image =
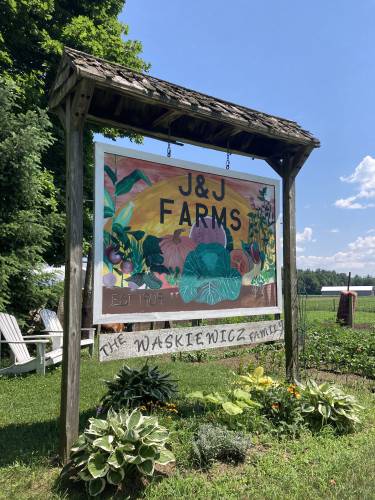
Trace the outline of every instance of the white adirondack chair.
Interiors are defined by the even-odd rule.
[[[0,313],[0,332],[3,336],[5,340],[0,342],[9,345],[14,357],[14,364],[6,368],[0,369],[0,375],[9,374],[20,374],[35,370],[37,373],[44,374],[47,366],[54,365],[62,361],[62,349],[56,349],[49,352],[45,351],[46,345],[53,339],[48,335],[39,335],[23,337],[15,317],[5,313]],[[37,347],[37,353],[36,357],[31,357],[27,348],[27,344],[35,344]]]
[[[50,335],[53,338],[52,343],[52,348],[57,349],[62,348],[63,340],[63,328],[57,315],[54,311],[47,309],[41,309],[39,313],[45,327],[44,331]],[[88,347],[90,355],[93,356],[94,346],[94,340],[95,328],[81,328],[81,347]]]

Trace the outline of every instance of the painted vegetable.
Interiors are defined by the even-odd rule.
[[[186,303],[193,301],[206,304],[213,305],[226,300],[236,300],[239,296],[241,288],[241,276],[237,269],[231,268],[230,253],[223,246],[217,243],[203,244],[198,245],[196,249],[187,256],[179,284],[179,289],[182,300]]]
[[[197,244],[195,241],[186,236],[182,236],[181,233],[185,231],[184,229],[176,229],[173,235],[169,235],[163,238],[160,243],[160,248],[162,252],[164,259],[164,264],[167,268],[171,268],[174,270],[177,268],[182,269],[187,256],[190,252],[196,248]]]
[[[199,226],[195,223],[192,227],[190,234],[190,238],[198,244],[201,243],[217,243],[225,247],[226,245],[226,233],[224,227],[219,225],[216,220],[215,220],[210,217],[204,217],[204,224],[202,220],[199,221]]]
[[[116,283],[116,278],[114,274],[112,273],[108,273],[103,276],[103,282],[104,286],[109,287],[114,287]]]
[[[250,271],[250,266],[249,259],[245,252],[239,249],[236,249],[232,251],[230,255],[231,259],[231,267],[237,269],[240,273],[242,276]]]

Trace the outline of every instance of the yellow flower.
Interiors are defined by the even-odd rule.
[[[296,391],[294,394],[294,395],[296,399],[300,399],[301,398],[301,394]]]

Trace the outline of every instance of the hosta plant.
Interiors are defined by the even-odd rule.
[[[175,460],[172,452],[165,447],[169,434],[167,429],[159,425],[156,417],[145,416],[137,409],[130,413],[124,409],[119,412],[109,410],[106,419],[90,418],[88,428],[79,437],[71,451],[70,462],[62,471],[62,477],[68,477],[74,481],[84,481],[89,496],[97,496],[110,486],[118,486],[133,480],[136,474],[148,476],[153,476],[155,464],[166,464]]]
[[[236,380],[236,384],[240,386],[245,390],[250,392],[253,390],[267,390],[278,385],[278,384],[275,380],[268,376],[264,375],[264,371],[263,367],[257,367],[251,372],[247,373],[243,375],[238,375]]]
[[[151,367],[147,363],[141,368],[131,368],[125,365],[121,369],[114,378],[114,380],[105,382],[108,388],[108,390],[101,402],[102,409],[106,411],[110,408],[117,410],[125,407],[134,408],[142,405],[147,406],[151,403],[168,403],[177,393],[177,386],[168,373],[161,373],[157,366]]]
[[[221,394],[217,392],[205,394],[201,391],[196,391],[187,395],[188,399],[199,401],[205,403],[221,406],[225,413],[231,416],[235,416],[243,413],[245,410],[256,407],[260,407],[260,405],[251,399],[249,393],[241,389],[237,388],[238,389],[231,390],[224,394]]]
[[[306,385],[299,385],[302,395],[302,411],[305,417],[313,427],[319,428],[326,424],[330,424],[340,432],[346,432],[352,430],[355,424],[360,422],[358,414],[363,407],[358,404],[354,396],[346,394],[336,386],[332,384],[326,383],[319,385],[313,380],[309,380]]]

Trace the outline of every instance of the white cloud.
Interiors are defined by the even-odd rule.
[[[338,228],[334,228],[329,231],[332,233],[339,233],[340,232]]]
[[[370,200],[375,199],[375,159],[368,155],[361,161],[352,174],[346,177],[340,177],[340,181],[358,185],[358,193],[347,198],[342,198],[335,201],[335,206],[339,208],[350,209],[364,209],[372,207],[375,207],[375,203],[366,201],[363,200]]]
[[[305,242],[308,241],[312,241],[312,237],[313,231],[311,227],[305,227],[303,231],[304,232],[298,233],[297,231],[296,238],[297,243]]]
[[[297,246],[296,245],[296,250],[299,254],[300,253],[305,251],[305,248]]]
[[[375,236],[366,236],[362,237],[358,237],[355,241],[348,244],[347,248],[343,251],[338,252],[330,256],[312,256],[300,255],[298,258],[298,267],[305,269],[307,268],[314,269],[318,268],[329,269],[344,272],[355,271],[361,274],[375,274]]]

